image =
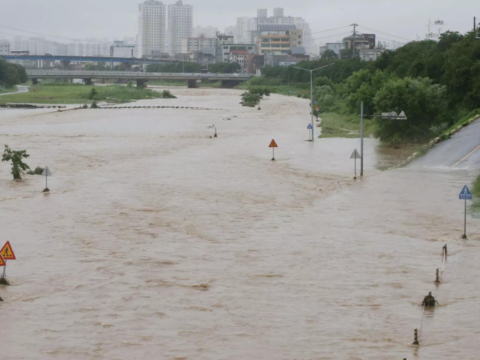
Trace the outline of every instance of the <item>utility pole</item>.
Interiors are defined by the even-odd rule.
[[[313,129],[312,130],[312,142],[314,142],[314,131],[315,127],[314,120],[314,114],[313,91],[313,72],[333,65],[335,64],[334,63],[314,69],[311,70],[297,67],[293,67],[300,70],[309,71],[310,73],[310,86],[311,108],[311,124]]]
[[[355,52],[356,36],[356,27],[359,26],[358,24],[354,23],[350,26],[353,26],[353,37],[354,39],[352,43],[352,59],[355,58]]]

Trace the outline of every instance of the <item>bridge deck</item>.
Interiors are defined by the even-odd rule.
[[[118,79],[141,80],[160,80],[164,79],[177,80],[213,80],[218,81],[222,80],[243,81],[249,80],[254,75],[246,74],[231,74],[209,73],[165,73],[143,72],[104,71],[82,71],[54,70],[31,69],[26,71],[27,75],[31,79]]]

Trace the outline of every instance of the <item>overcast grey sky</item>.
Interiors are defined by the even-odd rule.
[[[448,29],[464,32],[471,30],[474,16],[480,17],[480,0],[312,0],[244,0],[240,1],[224,0],[185,0],[184,3],[194,5],[194,26],[200,25],[205,26],[209,25],[221,28],[235,24],[236,17],[245,16],[256,16],[256,8],[268,8],[271,15],[273,7],[283,7],[286,15],[304,17],[310,24],[313,32],[344,26],[355,22],[367,28],[359,29],[363,32],[372,32],[368,28],[377,30],[388,34],[377,34],[380,39],[396,39],[392,35],[413,40],[418,36],[423,39],[427,30],[426,25],[429,19],[433,20],[440,19],[445,21]],[[135,36],[137,32],[137,11],[140,0],[79,0],[75,1],[57,0],[0,0],[0,26],[9,27],[70,38],[82,38],[92,37],[121,39],[125,36]],[[341,29],[333,32],[314,34],[319,43],[340,39],[348,29]],[[0,27],[0,37],[18,32]],[[164,4],[173,4],[176,0],[167,0]],[[333,34],[340,34],[329,38],[322,38]]]

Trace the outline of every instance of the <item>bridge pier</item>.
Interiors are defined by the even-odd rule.
[[[84,79],[85,86],[86,85],[93,85],[92,79]]]
[[[34,78],[33,80],[32,78],[32,84],[34,85],[38,85],[38,79]]]
[[[188,88],[199,88],[201,83],[196,80],[187,80],[188,86]]]
[[[241,81],[235,80],[221,80],[220,82],[220,86],[223,88],[232,88],[240,84]]]
[[[147,86],[147,80],[136,80],[137,86],[137,88],[146,88]]]
[[[67,70],[70,63],[70,61],[68,60],[63,60],[61,61],[62,67],[65,70]]]

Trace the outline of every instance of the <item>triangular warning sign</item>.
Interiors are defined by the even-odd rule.
[[[357,150],[355,149],[350,158],[352,159],[356,159],[361,158],[361,157]]]
[[[10,243],[8,240],[7,242],[0,251],[0,255],[2,256],[4,260],[16,260],[16,258]]]
[[[276,148],[278,147],[275,141],[275,140],[272,139],[272,140],[269,147],[272,148]]]
[[[6,266],[6,263],[2,256],[0,254],[0,267],[2,267]]]

